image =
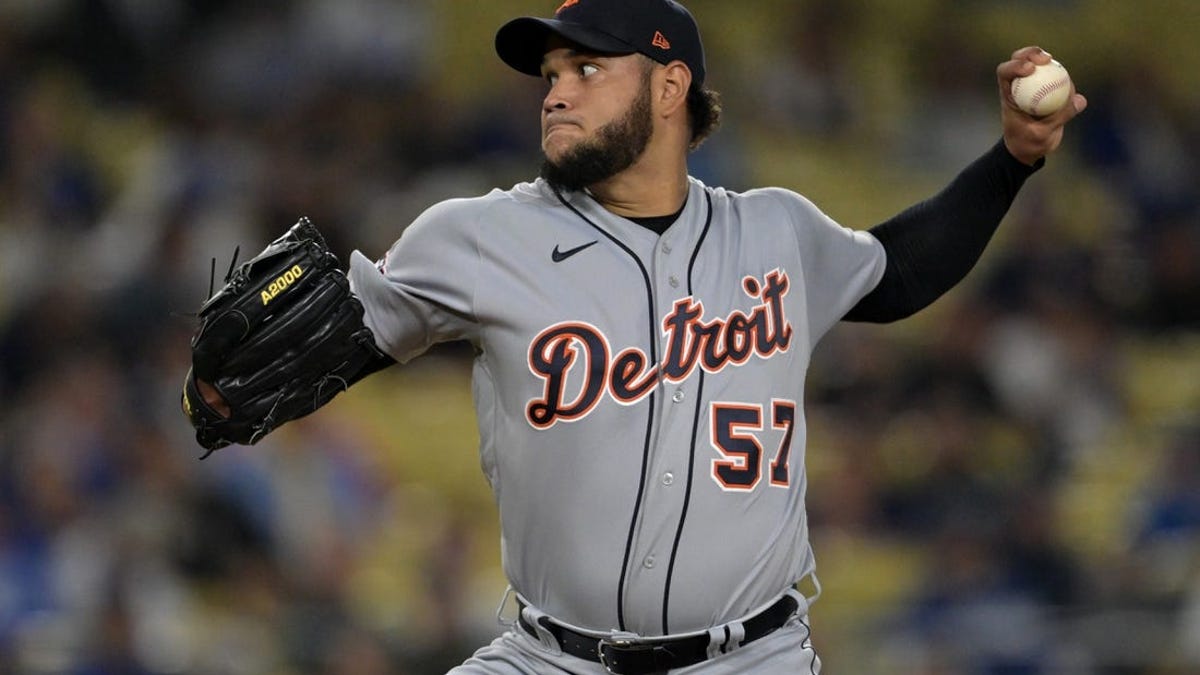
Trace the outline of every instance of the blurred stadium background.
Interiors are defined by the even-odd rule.
[[[177,405],[194,311],[207,292],[211,257],[222,272],[235,246],[254,252],[305,213],[313,218],[343,256],[354,247],[376,257],[427,204],[510,185],[535,173],[540,83],[505,70],[491,50],[493,30],[514,14],[551,12],[556,0],[0,0],[0,674],[441,674],[499,631],[493,615],[502,590],[495,509],[477,463],[466,350],[453,346],[371,378],[314,417],[293,424],[254,448],[227,448],[203,463]],[[816,351],[809,388],[810,506],[824,595],[813,611],[816,644],[830,673],[1162,675],[1200,672],[1200,61],[1200,5],[1192,0],[845,0],[692,0],[709,48],[710,83],[725,94],[727,125],[693,159],[693,174],[737,190],[770,183],[800,190],[845,225],[865,228],[935,190],[999,136],[993,67],[1019,45],[1040,44],[1065,63],[1091,102],[1045,170],[1027,184],[983,262],[966,283],[918,318],[890,327],[840,325]]]

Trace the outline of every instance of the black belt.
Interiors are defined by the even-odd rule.
[[[677,638],[595,638],[567,628],[545,616],[538,618],[538,624],[555,638],[564,653],[602,665],[611,673],[618,675],[647,675],[690,666],[709,659],[710,636],[706,633]],[[766,636],[784,625],[799,606],[795,598],[787,594],[758,614],[743,621],[744,635],[739,644],[744,645]],[[527,633],[540,640],[540,634],[519,612],[518,623]],[[525,605],[519,601],[518,606],[522,611]],[[725,640],[729,640],[729,632],[727,628]],[[720,651],[725,652],[724,644]]]

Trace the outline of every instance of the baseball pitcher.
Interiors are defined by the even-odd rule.
[[[204,448],[254,442],[285,421],[311,413],[359,378],[395,362],[406,363],[439,342],[464,339],[474,344],[473,390],[483,468],[500,508],[503,566],[512,590],[502,615],[508,630],[453,671],[458,674],[818,673],[804,588],[818,588],[805,508],[805,374],[815,344],[838,320],[890,322],[913,314],[957,284],[975,264],[1019,189],[1060,143],[1064,125],[1087,104],[1073,89],[1068,104],[1050,116],[1035,118],[1015,107],[1008,85],[1051,57],[1036,47],[1021,48],[997,68],[1002,137],[936,195],[865,231],[842,227],[799,194],[779,187],[733,192],[689,177],[687,157],[720,123],[719,97],[708,86],[700,32],[690,12],[673,0],[566,0],[551,18],[520,17],[499,28],[494,45],[505,64],[546,84],[541,109],[543,166],[537,179],[483,196],[445,201],[426,210],[380,259],[355,252],[343,274],[311,224],[304,220],[235,273],[202,310],[182,404]]]

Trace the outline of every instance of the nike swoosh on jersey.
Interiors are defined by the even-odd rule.
[[[598,239],[587,243],[561,252],[558,245],[555,246],[551,255],[553,262],[558,263],[563,261],[570,257],[595,244],[598,243]]]

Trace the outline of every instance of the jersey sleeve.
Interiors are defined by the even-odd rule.
[[[801,264],[809,330],[814,342],[840,320],[843,315],[876,286],[882,277],[886,266],[886,254],[880,242],[868,232],[855,230],[840,225],[801,195],[782,189],[771,189],[786,209],[794,230]]]
[[[403,364],[438,343],[462,339],[475,340],[477,333],[474,304],[480,265],[478,252],[476,223],[479,210],[470,200],[450,200],[431,207],[406,228],[381,261],[374,262],[358,251],[352,252],[348,274],[352,289],[364,305],[364,323],[373,331],[377,346]]]

